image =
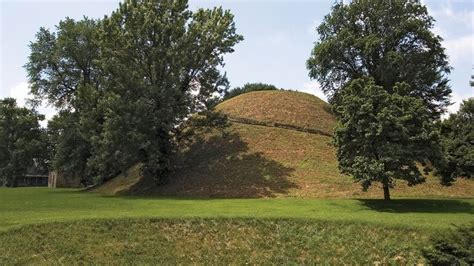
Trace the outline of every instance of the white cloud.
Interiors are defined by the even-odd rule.
[[[29,84],[26,82],[20,82],[12,88],[11,88],[9,93],[9,97],[15,98],[17,101],[18,106],[25,107],[26,103],[26,102],[30,96],[31,96],[29,92],[30,92]],[[39,122],[42,127],[47,127],[47,121],[49,120],[57,113],[55,109],[49,106],[48,106],[46,102],[43,102],[37,109],[40,114],[44,114],[45,116],[45,120]]]
[[[462,101],[463,100],[461,96],[458,94],[454,92],[452,92],[451,97],[451,102],[454,103],[447,108],[447,112],[446,116],[449,116],[449,114],[457,112],[459,110],[460,104]]]
[[[446,31],[440,27],[436,26],[434,26],[432,30],[432,31],[435,35],[439,35],[440,36],[444,39],[448,38],[448,35]]]
[[[432,30],[436,34],[441,36],[446,41],[443,41],[443,45],[447,50],[451,63],[463,60],[471,60],[468,62],[473,62],[474,46],[474,36],[473,32],[474,26],[474,11],[465,9],[454,8],[455,4],[453,0],[446,0],[438,2],[434,1],[432,3],[435,7],[435,8],[426,1],[422,2],[427,5],[428,13],[436,19],[436,24]],[[454,26],[457,30],[464,29],[461,31],[469,34],[460,36],[452,32]]]
[[[464,100],[466,100],[471,97],[474,97],[474,94],[468,95],[462,95],[462,96],[455,92],[452,92],[451,95],[451,99],[452,105],[451,105],[447,108],[447,112],[442,116],[443,119],[448,118],[450,114],[455,113],[459,111],[460,105],[463,101]]]
[[[457,38],[443,41],[443,46],[447,49],[447,53],[451,62],[455,62],[463,60],[469,60],[469,62],[473,62],[474,52],[474,34],[467,35]]]
[[[311,82],[304,83],[302,87],[302,89],[298,89],[298,91],[304,92],[307,93],[312,94],[323,100],[327,102],[327,98],[322,91],[320,85],[317,81],[309,81]]]
[[[473,20],[474,11],[472,11],[464,10],[455,12],[451,6],[449,7],[441,9],[443,13],[440,15],[451,20],[459,22],[470,26]]]
[[[474,11],[465,9],[461,10],[456,10],[453,6],[453,0],[438,1],[440,0],[432,1],[422,1],[422,4],[427,5],[428,13],[434,17],[438,20],[448,20],[461,23],[468,25],[472,25]],[[433,4],[437,7],[433,9],[431,4]],[[437,5],[440,1],[441,5]]]
[[[315,20],[308,26],[307,31],[307,33],[312,36],[316,37],[315,41],[316,40],[319,39],[319,35],[317,31],[317,27],[320,25],[321,21]]]
[[[47,125],[48,121],[52,119],[53,116],[57,114],[57,111],[53,108],[44,103],[38,108],[38,112],[41,114],[45,115],[45,120],[41,121],[40,120],[40,125],[45,128],[47,127]]]
[[[17,101],[18,106],[24,107],[26,103],[26,101],[29,95],[29,86],[27,82],[20,82],[20,83],[16,85],[12,88],[10,90],[9,97],[15,98]]]

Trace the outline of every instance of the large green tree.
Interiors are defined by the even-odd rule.
[[[35,96],[33,103],[39,103],[46,100],[61,111],[48,124],[49,139],[52,145],[51,166],[63,175],[79,178],[84,181],[92,179],[93,173],[87,169],[87,161],[91,153],[91,132],[99,132],[101,125],[101,114],[94,111],[102,89],[100,70],[97,64],[99,57],[99,26],[97,21],[85,17],[79,21],[68,18],[60,22],[55,31],[41,28],[36,35],[36,40],[30,44],[31,51],[28,62],[25,66],[31,86],[31,93]],[[95,119],[94,123],[89,122]]]
[[[114,169],[125,169],[138,160],[143,163],[142,174],[146,177],[153,177],[159,182],[164,182],[174,147],[173,136],[178,125],[192,113],[200,110],[213,95],[226,87],[227,81],[218,68],[223,65],[223,54],[233,52],[233,46],[243,38],[236,34],[232,15],[221,8],[215,8],[210,10],[200,9],[193,13],[188,8],[187,1],[126,1],[109,17],[103,20],[101,37],[103,56],[100,60],[106,82],[106,92],[100,104],[107,118],[101,133],[94,143],[97,148],[91,161],[99,173],[103,173],[105,178]]]
[[[316,44],[307,63],[310,77],[319,81],[323,91],[329,98],[332,103],[338,103],[338,95],[352,80],[366,76],[372,77],[376,85],[380,86],[392,93],[396,82],[403,82],[409,85],[411,89],[410,95],[420,98],[428,108],[434,118],[438,117],[449,103],[450,90],[448,83],[447,75],[450,71],[445,50],[441,45],[442,37],[435,35],[432,31],[434,20],[428,13],[426,8],[417,0],[398,0],[392,1],[367,0],[363,1],[351,1],[348,5],[340,1],[332,7],[331,13],[327,15],[317,29],[319,40]]]
[[[367,0],[369,1],[352,1],[348,4],[336,3],[317,29],[320,39],[316,44],[307,63],[310,77],[318,80],[336,111],[339,122],[335,136],[341,170],[352,175],[366,189],[375,181],[380,181],[383,187],[385,198],[390,199],[389,190],[395,179],[407,180],[410,186],[425,181],[415,164],[435,165],[440,168],[443,164],[437,130],[434,126],[448,105],[451,91],[447,79],[450,69],[444,49],[441,45],[442,38],[431,31],[434,21],[420,1],[405,0],[389,1]],[[442,181],[450,180],[443,175]]]
[[[376,85],[374,78],[362,78],[351,81],[341,93],[340,103],[335,110],[338,121],[334,136],[340,168],[343,172],[351,175],[366,189],[374,182],[381,182],[385,199],[390,199],[390,189],[394,184],[395,178],[407,181],[409,185],[414,185],[424,182],[425,179],[417,166],[417,162],[427,164],[441,156],[438,144],[439,137],[435,124],[431,122],[429,111],[420,99],[410,96],[410,86],[405,83],[396,83],[390,94],[382,86]]]
[[[26,174],[28,168],[37,165],[44,167],[46,166],[47,143],[44,135],[44,131],[40,128],[39,121],[43,120],[44,116],[39,114],[34,110],[22,107],[18,107],[15,99],[11,98],[0,99],[0,184],[4,186],[14,186],[17,178]]]
[[[443,176],[447,177],[446,182],[448,183],[456,177],[474,178],[474,98],[469,98],[461,104],[460,109],[457,113],[451,114],[449,118],[442,121],[441,126],[442,145],[445,157],[444,167],[442,167]]]
[[[84,19],[79,21],[68,18],[60,22],[55,32],[41,27],[36,36],[36,40],[30,44],[31,51],[27,64],[25,65],[31,86],[31,91],[36,100],[47,100],[55,106],[61,109],[78,109],[77,97],[81,88],[87,85],[92,85],[98,89],[100,85],[99,69],[96,63],[99,58],[98,27],[98,22],[94,20],[84,17]]]
[[[175,149],[175,135],[180,125],[190,114],[206,109],[208,103],[228,86],[227,78],[219,72],[223,64],[223,55],[234,51],[232,47],[243,38],[236,33],[232,15],[221,8],[203,9],[191,12],[185,0],[169,1],[148,0],[136,1],[129,0],[123,3],[110,15],[99,21],[93,21],[86,18],[78,22],[68,19],[60,23],[55,34],[41,28],[36,41],[31,46],[32,51],[27,68],[32,85],[32,92],[39,99],[47,99],[58,107],[68,110],[70,114],[63,113],[64,119],[57,119],[56,127],[77,128],[78,134],[73,137],[82,145],[77,151],[76,166],[87,165],[85,172],[95,177],[97,182],[106,180],[136,163],[141,162],[143,175],[161,182],[165,180],[171,156]],[[56,160],[58,168],[68,161],[68,157],[58,158],[69,153],[58,150]],[[71,139],[61,137],[56,139],[67,147]]]

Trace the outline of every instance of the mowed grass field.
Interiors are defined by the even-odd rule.
[[[363,199],[198,199],[105,196],[100,194],[69,189],[27,188],[0,189],[0,264],[21,263],[51,263],[106,262],[129,263],[135,262],[150,263],[261,263],[265,262],[284,263],[350,262],[413,263],[423,262],[420,249],[428,244],[429,237],[453,226],[474,221],[474,199],[396,199],[388,203],[381,200]]]

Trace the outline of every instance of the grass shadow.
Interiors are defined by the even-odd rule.
[[[249,198],[272,197],[280,193],[287,193],[289,189],[297,187],[294,183],[288,180],[288,176],[294,170],[266,157],[262,153],[250,151],[246,142],[236,133],[230,133],[225,130],[216,130],[212,132],[206,132],[202,134],[197,134],[193,141],[189,142],[180,154],[176,157],[174,168],[170,174],[170,179],[168,184],[161,186],[155,186],[150,181],[144,180],[138,183],[125,194],[134,195],[177,196],[188,198]]]
[[[460,200],[442,199],[398,199],[387,201],[376,199],[358,199],[362,204],[372,210],[381,212],[402,213],[459,213],[474,214],[474,206],[468,202]]]

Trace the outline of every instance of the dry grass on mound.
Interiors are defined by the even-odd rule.
[[[194,137],[193,141],[182,146],[167,185],[159,187],[155,186],[152,180],[142,180],[139,176],[139,166],[130,169],[127,174],[121,175],[98,188],[94,191],[109,194],[155,195],[213,198],[250,198],[273,197],[323,198],[382,198],[382,189],[377,183],[367,192],[362,192],[359,184],[354,183],[351,177],[341,174],[338,169],[338,164],[331,137],[319,134],[315,134],[270,126],[278,123],[303,128],[309,128],[325,132],[332,132],[336,120],[329,110],[329,105],[315,96],[299,92],[283,91],[257,91],[243,94],[219,104],[216,108],[232,118],[239,118],[262,122],[265,126],[236,123],[225,129],[201,128]],[[474,197],[474,181],[460,179],[451,187],[442,187],[436,177],[429,176],[425,184],[411,187],[400,181],[392,191],[393,197]]]
[[[136,186],[141,182],[143,182],[140,176],[140,163],[128,169],[128,171],[119,175],[105,183],[89,190],[92,192],[100,193],[106,195],[117,195],[125,193],[135,186]]]
[[[240,95],[223,102],[216,107],[216,109],[225,113],[232,118],[241,118],[254,120],[269,123],[278,123],[319,130],[332,134],[336,121],[334,117],[331,113],[329,104],[325,102],[313,95],[299,92],[285,91],[257,91]]]
[[[181,153],[171,174],[169,184],[158,187],[149,181],[140,180],[136,169],[105,184],[108,194],[121,194],[213,198],[251,198],[274,197],[323,198],[382,198],[382,188],[376,184],[367,192],[362,192],[359,184],[353,182],[351,177],[339,173],[337,161],[330,137],[284,129],[242,124],[232,124],[229,128],[222,130],[214,130],[198,133],[194,142]],[[472,180],[460,180],[450,187],[444,187],[440,185],[437,178],[430,176],[425,184],[409,187],[403,182],[398,182],[391,194],[395,197],[473,197],[474,184]],[[120,187],[119,191],[113,187]]]

